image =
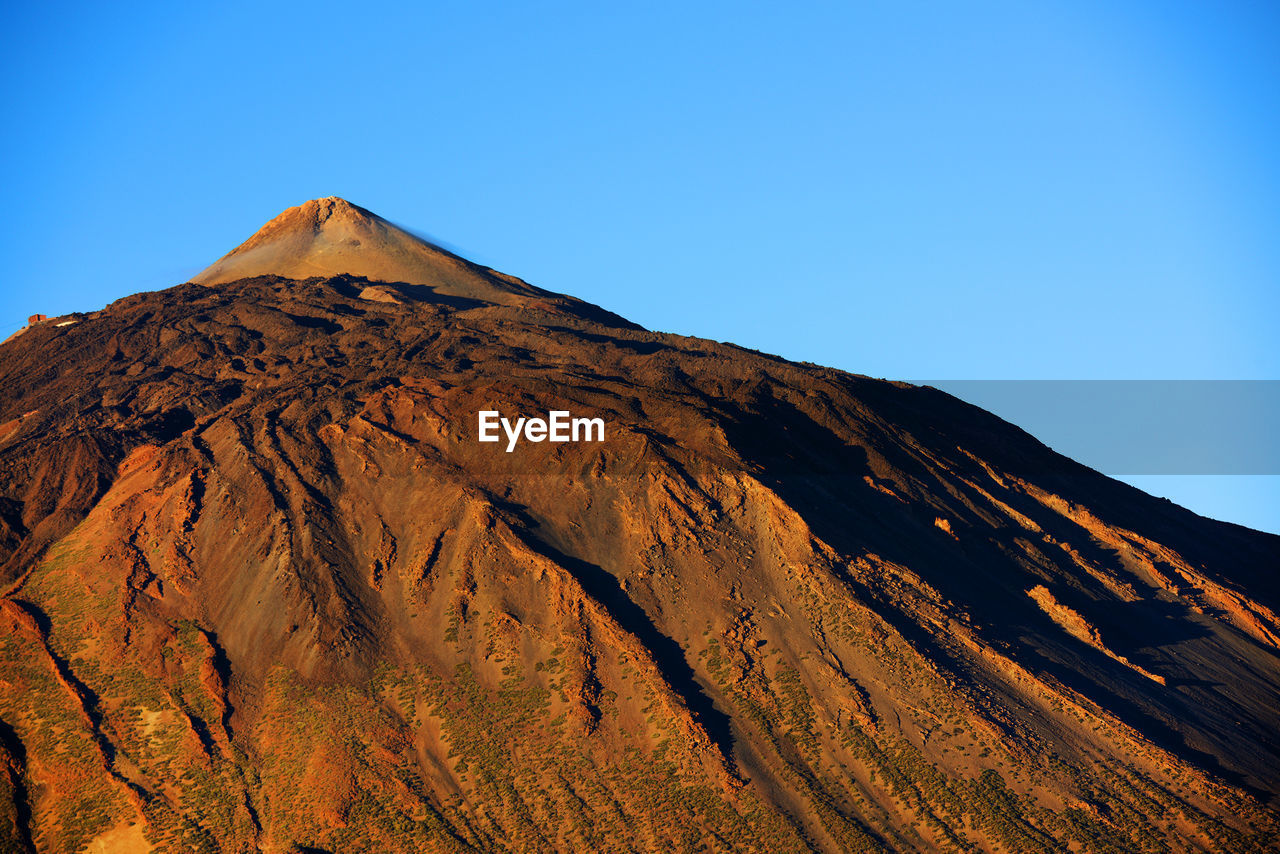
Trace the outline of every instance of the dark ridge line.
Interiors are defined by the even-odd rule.
[[[34,619],[38,627],[41,646],[49,657],[59,675],[73,693],[88,721],[90,737],[100,752],[106,773],[112,779],[126,788],[143,803],[149,802],[153,796],[143,788],[129,780],[116,769],[117,748],[103,732],[102,724],[106,719],[101,709],[99,695],[75,675],[67,661],[57,654],[48,640],[52,625],[47,615],[35,605],[26,601],[10,600]]]
[[[734,742],[730,717],[715,707],[714,702],[698,681],[682,647],[672,638],[662,632],[644,609],[627,595],[615,577],[599,566],[564,552],[537,536],[524,536],[523,540],[531,549],[568,570],[578,581],[586,593],[602,605],[609,614],[621,627],[640,641],[653,657],[662,675],[672,689],[684,702],[695,722],[701,726],[728,766],[736,769],[733,751]],[[518,512],[526,531],[530,532],[538,526],[522,509],[509,503],[495,500],[495,505]]]
[[[35,854],[35,847],[31,829],[32,812],[29,793],[24,780],[24,773],[27,762],[25,746],[13,728],[4,720],[0,718],[0,743],[14,759],[19,766],[11,776],[17,835],[17,842],[21,847],[23,854]]]

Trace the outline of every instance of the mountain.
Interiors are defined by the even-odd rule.
[[[934,389],[862,377],[704,340],[647,331],[599,308],[469,264],[340,199],[321,199],[287,211],[192,282],[33,326],[0,350],[0,850],[23,851],[1245,851],[1277,848],[1280,786],[1280,538],[1200,517],[1073,463],[1006,422]],[[505,417],[601,419],[604,434],[566,442],[478,439],[485,411]]]
[[[191,280],[200,284],[215,286],[247,278],[268,275],[297,279],[348,275],[374,282],[409,284],[429,289],[437,297],[454,297],[453,305],[461,307],[474,300],[482,303],[576,309],[605,322],[627,324],[624,320],[566,295],[555,294],[530,285],[521,280],[472,263],[402,229],[367,210],[338,197],[327,197],[285,210],[248,239]],[[395,301],[395,295],[372,284],[362,299]]]
[[[326,197],[289,208],[263,226],[256,233],[192,280],[201,284],[214,285],[267,274],[299,279],[349,274],[371,279],[431,286],[451,295],[507,302],[514,293],[525,296],[541,292],[513,279],[499,284],[491,271],[478,271],[475,266],[407,232],[367,210],[336,197]]]

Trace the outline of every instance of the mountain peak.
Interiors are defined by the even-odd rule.
[[[300,205],[288,208],[266,223],[246,241],[235,248],[195,280],[207,284],[214,282],[201,280],[226,260],[243,255],[257,248],[284,240],[295,242],[300,238],[312,240],[323,234],[327,243],[341,243],[344,236],[337,234],[336,230],[358,229],[369,230],[377,223],[390,224],[376,215],[339,197],[333,196],[306,201]],[[355,246],[346,234],[348,245]],[[218,281],[225,281],[225,276],[217,276]],[[286,259],[276,258],[277,263]]]
[[[437,297],[517,307],[533,306],[587,318],[613,326],[639,328],[618,316],[576,298],[543,290],[516,278],[468,261],[339,196],[316,198],[280,212],[240,244],[190,281],[210,287],[260,276],[277,276],[291,279],[326,278],[348,275],[393,285],[427,286]]]
[[[439,277],[441,263],[449,259],[446,253],[367,210],[339,197],[331,196],[312,200],[285,210],[262,226],[251,236],[193,279],[197,283],[212,285],[254,276],[271,274],[294,278],[348,274],[386,281],[426,284]]]
[[[282,220],[312,222],[319,228],[332,219],[339,222],[356,222],[385,221],[370,211],[336,195],[310,200],[296,207],[287,209],[271,222]]]
[[[263,275],[273,275],[296,279],[352,275],[383,282],[429,286],[439,294],[505,304],[523,302],[527,297],[546,296],[546,292],[466,261],[364,208],[334,195],[288,208],[261,226],[253,235],[191,280],[196,283],[211,286]]]

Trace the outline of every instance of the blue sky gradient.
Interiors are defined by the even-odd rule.
[[[880,377],[980,379],[1280,379],[1280,6],[1273,3],[1086,2],[777,4],[394,3],[22,4],[7,9],[0,167],[10,206],[0,240],[8,264],[0,304],[0,336],[31,314],[92,310],[124,295],[183,282],[284,208],[316,196],[341,195],[498,269],[605,306],[650,328],[709,337]],[[1164,477],[1162,493],[1201,512],[1280,532],[1280,486],[1263,477],[1231,501],[1229,480]]]

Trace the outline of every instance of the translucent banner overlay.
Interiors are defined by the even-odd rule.
[[[1058,452],[1109,475],[1280,475],[1280,380],[927,380],[914,383],[935,387],[1013,423]]]

